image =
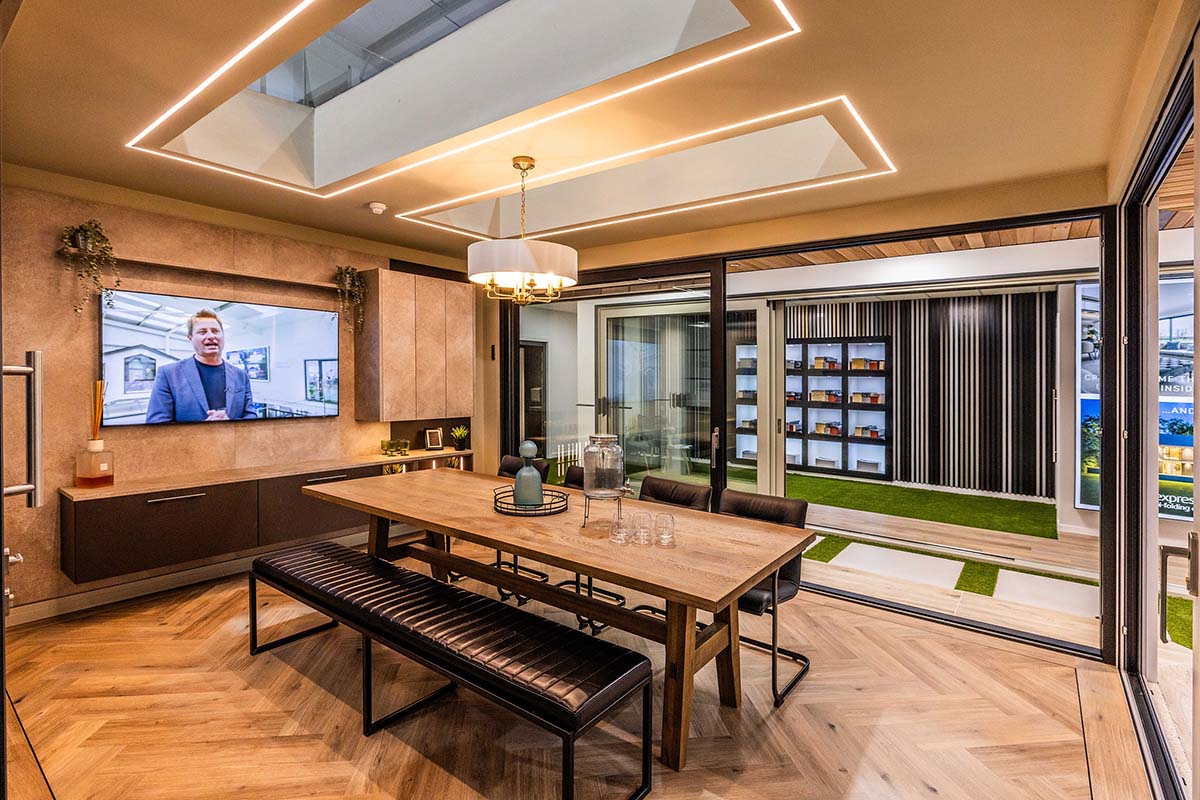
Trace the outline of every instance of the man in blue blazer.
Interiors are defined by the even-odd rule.
[[[188,337],[195,351],[194,357],[158,367],[146,415],[146,423],[184,422],[251,419],[257,416],[251,409],[253,400],[249,380],[245,370],[223,360],[224,336],[222,322],[214,311],[203,309],[188,319]]]

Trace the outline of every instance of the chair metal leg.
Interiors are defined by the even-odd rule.
[[[426,695],[377,720],[373,720],[372,641],[369,636],[363,635],[362,640],[363,651],[362,670],[362,728],[364,736],[370,736],[380,730],[393,724],[408,715],[420,709],[456,688],[457,684],[451,681]]]
[[[792,690],[810,672],[811,660],[803,654],[779,646],[778,623],[778,589],[779,573],[777,569],[773,577],[772,602],[769,610],[772,620],[772,639],[770,643],[744,636],[738,637],[741,643],[770,652],[772,657],[772,690],[775,707],[781,707]],[[799,670],[781,690],[779,687],[779,659],[781,655],[802,665]]]
[[[619,593],[600,587],[594,586],[594,580],[592,576],[587,576],[586,585],[586,593],[589,598],[597,596],[609,600],[615,605],[622,607],[626,606],[627,598]],[[605,623],[598,623],[583,615],[575,614],[579,629],[590,628],[590,634],[595,636],[610,626]],[[578,594],[584,594],[584,581],[581,573],[575,573],[574,578],[561,581],[555,584],[555,588],[570,588]]]
[[[520,565],[518,556],[514,554],[511,561],[504,561],[501,550],[496,550],[496,557],[492,567],[499,569],[508,568],[515,574],[519,575],[523,573],[534,577],[542,583],[548,583],[549,575],[545,572]],[[518,605],[524,605],[529,601],[530,597],[497,587],[498,596],[503,601],[516,596]]]
[[[249,637],[250,655],[254,655],[286,645],[307,637],[335,628],[338,623],[333,620],[287,636],[261,646],[258,643],[257,604],[257,582],[253,573],[248,573],[249,603]]]
[[[630,797],[630,800],[640,800],[650,794],[652,787],[652,731],[653,725],[652,702],[652,684],[648,681],[643,689],[642,716],[642,783]]]

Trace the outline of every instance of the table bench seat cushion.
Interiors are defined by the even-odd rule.
[[[539,717],[568,731],[583,728],[652,675],[646,656],[531,613],[329,541],[325,542],[255,559],[253,571],[319,607],[325,606],[362,626],[374,638],[384,643],[391,641],[453,674],[534,712]]]

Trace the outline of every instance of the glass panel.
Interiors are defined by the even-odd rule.
[[[372,0],[252,84],[249,90],[312,107],[321,105],[443,38],[509,0]]]
[[[1156,200],[1159,226],[1157,241],[1158,264],[1146,267],[1152,286],[1157,271],[1157,295],[1145,301],[1147,311],[1157,304],[1157,322],[1152,318],[1144,333],[1149,351],[1157,334],[1157,352],[1143,364],[1142,385],[1148,419],[1143,463],[1147,466],[1146,546],[1142,552],[1148,567],[1142,574],[1155,585],[1151,593],[1143,592],[1145,614],[1142,623],[1142,670],[1161,731],[1178,774],[1185,786],[1192,782],[1193,697],[1193,598],[1186,592],[1187,535],[1192,526],[1194,503],[1194,305],[1192,167],[1192,143],[1190,138],[1178,160],[1170,169]]]
[[[820,537],[806,558],[806,581],[1098,649],[1100,627],[1098,473],[1100,326],[1097,284],[1100,261],[1098,218],[921,240],[730,260],[726,266],[728,308],[758,307],[757,399],[748,394],[750,375],[737,374],[729,395],[739,436],[730,460],[731,480],[753,441],[758,492],[808,500],[808,524]],[[1163,329],[1190,344],[1191,322],[1185,309]],[[757,442],[743,424],[750,413],[757,414]],[[1171,469],[1184,474],[1182,447]]]
[[[710,324],[707,304],[678,306],[651,304],[601,310],[606,361],[603,384],[608,401],[605,423],[608,432],[617,434],[625,452],[626,472],[636,492],[644,475],[656,474],[690,482],[708,483],[710,478],[711,366]]]
[[[591,433],[616,433],[624,450],[627,477],[636,494],[645,475],[651,474],[703,484],[710,482],[710,320],[706,290],[607,296],[526,306],[520,312],[521,366],[521,436],[537,443],[539,456],[550,460],[550,482],[563,484],[569,467],[581,464],[582,449]],[[678,283],[700,283],[700,277]]]

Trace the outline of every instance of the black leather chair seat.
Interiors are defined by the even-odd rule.
[[[760,616],[766,613],[771,607],[772,578],[768,577],[745,593],[738,601],[738,606],[740,610]],[[797,584],[781,577],[779,581],[779,602],[782,603],[793,598],[798,594],[799,588]]]
[[[324,605],[363,626],[375,640],[394,644],[522,707],[571,732],[583,728],[652,675],[649,661],[645,656],[488,597],[479,595],[329,541],[254,561],[254,572],[319,607]]]

